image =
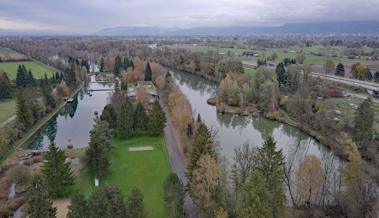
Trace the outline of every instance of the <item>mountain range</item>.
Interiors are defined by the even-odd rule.
[[[283,26],[275,27],[256,27],[236,26],[214,27],[196,27],[188,29],[152,27],[117,27],[104,29],[94,33],[91,35],[100,35],[104,36],[117,35],[121,36],[142,35],[165,35],[169,36],[176,35],[196,35],[200,36],[209,35],[243,35],[292,34],[379,34],[379,20],[373,21],[350,21],[328,22],[297,23],[283,24]]]

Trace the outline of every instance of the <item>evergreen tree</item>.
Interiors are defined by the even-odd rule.
[[[33,121],[32,120],[32,114],[30,110],[28,104],[27,106],[27,101],[25,96],[24,89],[20,88],[17,90],[16,97],[16,108],[17,122],[19,123],[23,123],[27,129],[28,128],[31,127]]]
[[[104,190],[104,189],[101,188],[94,191],[91,196],[88,200],[89,216],[89,217],[93,218],[102,217],[108,217],[108,199]]]
[[[120,69],[124,68],[123,67],[123,64],[120,56],[118,56],[115,58],[114,67],[114,74],[116,77],[120,76]]]
[[[89,208],[88,203],[84,195],[79,192],[79,190],[76,190],[72,198],[71,199],[70,204],[68,207],[68,209],[67,218],[89,218]]]
[[[146,110],[144,106],[141,102],[138,102],[134,110],[133,117],[134,123],[133,128],[135,132],[141,135],[142,135],[142,133],[146,131],[148,126],[148,117],[146,113]]]
[[[165,76],[165,80],[163,85],[162,87],[162,91],[169,90],[171,86],[171,82],[172,80],[171,75],[169,71],[167,71]]]
[[[132,136],[133,130],[134,121],[133,118],[133,107],[132,103],[128,97],[126,97],[126,101],[124,101],[121,105],[118,118],[118,135],[120,138],[124,138],[127,139],[131,134]]]
[[[189,153],[190,155],[190,162],[187,166],[187,172],[186,176],[188,179],[188,181],[192,181],[193,173],[194,170],[198,168],[198,162],[201,156],[207,154],[209,154],[212,158],[216,159],[216,154],[213,146],[213,142],[211,138],[211,134],[208,128],[204,123],[200,123],[195,132],[191,146],[191,149]]]
[[[132,69],[133,71],[135,67],[133,62],[131,58],[130,61],[129,65]]]
[[[268,218],[273,217],[272,209],[270,202],[270,195],[266,185],[266,182],[259,171],[253,171],[251,174],[249,179],[247,183],[243,184],[242,188],[238,192],[238,197],[239,201],[237,201],[236,210],[237,214],[241,217],[261,217]]]
[[[149,62],[147,62],[145,73],[145,81],[151,81],[152,79],[152,72]]]
[[[25,88],[27,84],[26,80],[27,74],[27,73],[26,69],[24,65],[19,65],[18,68],[16,76],[16,87],[21,87]]]
[[[104,72],[104,58],[101,58],[100,67],[99,71],[102,72]]]
[[[159,99],[155,99],[152,110],[149,114],[149,131],[154,134],[161,134],[163,129],[167,126],[165,124],[166,122],[166,118],[165,113],[158,100]]]
[[[374,75],[374,80],[377,84],[379,81],[379,73],[377,70]]]
[[[66,157],[63,150],[56,147],[54,142],[51,142],[50,147],[49,145],[49,150],[44,157],[47,161],[42,168],[42,172],[44,173],[46,182],[46,187],[49,193],[52,198],[57,198],[66,196],[71,186],[74,185],[75,178],[71,169],[71,163],[69,162],[65,163]]]
[[[144,197],[141,191],[141,190],[134,186],[131,192],[131,195],[128,195],[128,198],[126,204],[127,218],[137,218],[135,217],[142,218],[146,218],[149,212],[145,211],[146,206],[143,202]]]
[[[106,175],[110,173],[109,168],[111,165],[111,159],[110,150],[112,149],[111,145],[113,141],[113,136],[110,129],[108,123],[97,118],[95,119],[96,123],[93,130],[90,131],[90,141],[89,146],[86,150],[85,155],[82,160],[84,167],[91,173],[95,174],[96,179],[98,175],[101,177]]]
[[[72,69],[66,68],[65,72],[64,70],[65,76],[66,85],[72,89],[73,89],[77,87],[76,81],[77,82],[76,74],[74,70]]]
[[[45,72],[45,77],[43,81],[43,85],[42,88],[43,95],[45,99],[46,105],[51,107],[51,109],[55,108],[56,107],[56,103],[54,98],[51,93],[52,93],[52,88],[50,83],[47,77],[46,73]]]
[[[52,202],[49,198],[49,194],[46,188],[45,181],[40,175],[36,174],[35,175],[31,183],[29,191],[29,195],[28,206],[26,211],[28,215],[29,218],[52,218],[56,217],[56,212],[57,208],[53,207],[52,206]]]
[[[119,87],[119,83],[118,80],[116,80],[114,89],[116,93],[119,93],[120,89]]]
[[[335,75],[338,76],[344,77],[345,73],[344,65],[341,63],[339,63],[336,68],[336,70]]]
[[[56,71],[55,77],[57,81],[61,81],[60,76],[61,75],[57,72]]]
[[[279,86],[279,88],[281,84],[282,85],[286,86],[287,77],[285,71],[284,65],[283,62],[280,62],[277,66],[275,71],[276,73]]]
[[[117,126],[117,114],[114,108],[111,104],[109,104],[104,107],[101,117],[100,115],[100,119],[105,121],[109,123],[109,128],[113,129],[115,130]]]
[[[171,173],[166,179],[163,185],[164,194],[163,195],[163,199],[165,203],[164,207],[168,210],[172,209],[173,213],[173,217],[178,217],[182,215],[182,212],[184,204],[184,199],[186,195],[183,183],[176,173]]]
[[[130,63],[128,58],[126,56],[124,59],[124,64],[123,62],[124,66],[124,69],[126,70],[128,70],[126,69],[130,67]]]
[[[371,81],[373,77],[371,71],[369,67],[366,68],[364,74],[365,72],[365,76],[368,81]]]
[[[125,80],[121,82],[121,91],[126,91],[129,89],[127,87],[128,85],[126,80]]]
[[[123,193],[122,195],[122,190],[114,183],[111,185],[107,183],[106,183],[101,187],[104,191],[108,201],[107,206],[108,217],[112,217],[116,218],[121,217],[126,217],[126,207],[123,201],[125,197]]]
[[[9,79],[6,73],[5,72],[1,75],[0,76],[0,99],[11,99],[12,97],[12,87]]]
[[[34,87],[37,85],[36,80],[35,80],[33,75],[30,69],[29,70],[29,71],[27,75],[26,76],[26,85],[30,85],[29,84]]]
[[[200,123],[202,122],[201,116],[199,112],[197,119],[197,122]]]
[[[365,145],[368,141],[371,141],[373,133],[373,129],[372,129],[374,121],[374,117],[375,113],[372,107],[371,108],[372,103],[372,99],[373,98],[369,97],[363,101],[359,106],[355,113],[354,122],[354,126],[353,131],[354,135],[354,139],[356,142],[360,142],[361,145]]]
[[[257,155],[255,156],[256,170],[261,174],[264,181],[265,181],[266,187],[269,193],[269,198],[270,206],[272,210],[272,217],[280,217],[280,215],[284,213],[286,200],[286,196],[284,192],[284,188],[282,178],[284,171],[284,158],[283,154],[282,149],[276,151],[276,143],[270,135],[265,141],[262,146],[257,148]]]

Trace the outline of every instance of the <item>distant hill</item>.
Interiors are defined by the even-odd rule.
[[[123,27],[109,28],[98,31],[93,35],[251,35],[274,34],[379,34],[379,20],[377,21],[352,21],[330,22],[295,23],[286,24],[278,27],[253,27],[237,26],[215,27],[198,27],[187,29],[176,29],[153,27]]]

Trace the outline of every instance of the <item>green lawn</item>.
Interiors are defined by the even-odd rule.
[[[255,75],[256,70],[248,68],[244,68],[245,74],[251,74],[253,76],[252,79],[254,79],[254,75]]]
[[[0,54],[6,54],[6,53],[10,54],[14,54],[17,53],[13,51],[6,48],[0,47]]]
[[[163,194],[163,190],[162,186],[164,181],[171,171],[168,154],[166,149],[164,137],[154,135],[146,134],[142,136],[133,136],[127,140],[115,138],[113,145],[117,147],[116,149],[112,151],[113,163],[110,169],[111,170],[111,174],[104,178],[100,179],[100,185],[104,184],[106,181],[110,183],[114,182],[122,189],[125,196],[129,195],[133,186],[139,187],[144,195],[144,202],[146,205],[149,212],[149,217],[166,217],[170,215],[165,209],[161,194]],[[76,179],[76,184],[72,189],[71,195],[75,189],[78,189],[88,197],[95,190],[94,183],[94,175],[90,175],[84,171]],[[129,151],[129,147],[140,147],[143,146],[153,146],[155,150],[149,151]]]
[[[16,101],[14,100],[7,100],[5,101],[1,101],[0,104],[0,112],[1,110],[0,117],[0,124],[12,117],[12,116],[15,115],[16,110],[15,112]]]
[[[22,64],[28,69],[26,70],[31,70],[35,78],[38,79],[43,78],[43,77],[45,73],[49,76],[47,77],[51,77],[51,75],[55,74],[55,71],[40,64],[36,62],[30,61],[26,62],[8,62],[0,63],[0,69],[2,69],[6,72],[7,72],[10,79],[14,79],[16,78],[18,66]]]

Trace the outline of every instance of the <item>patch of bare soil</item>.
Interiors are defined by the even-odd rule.
[[[57,199],[53,201],[53,207],[56,207],[57,209],[57,218],[66,218],[68,211],[68,207],[70,203],[70,198],[66,198],[62,199]]]
[[[150,146],[146,146],[144,147],[135,147],[129,148],[129,151],[143,151],[150,150],[154,150],[154,147]]]

